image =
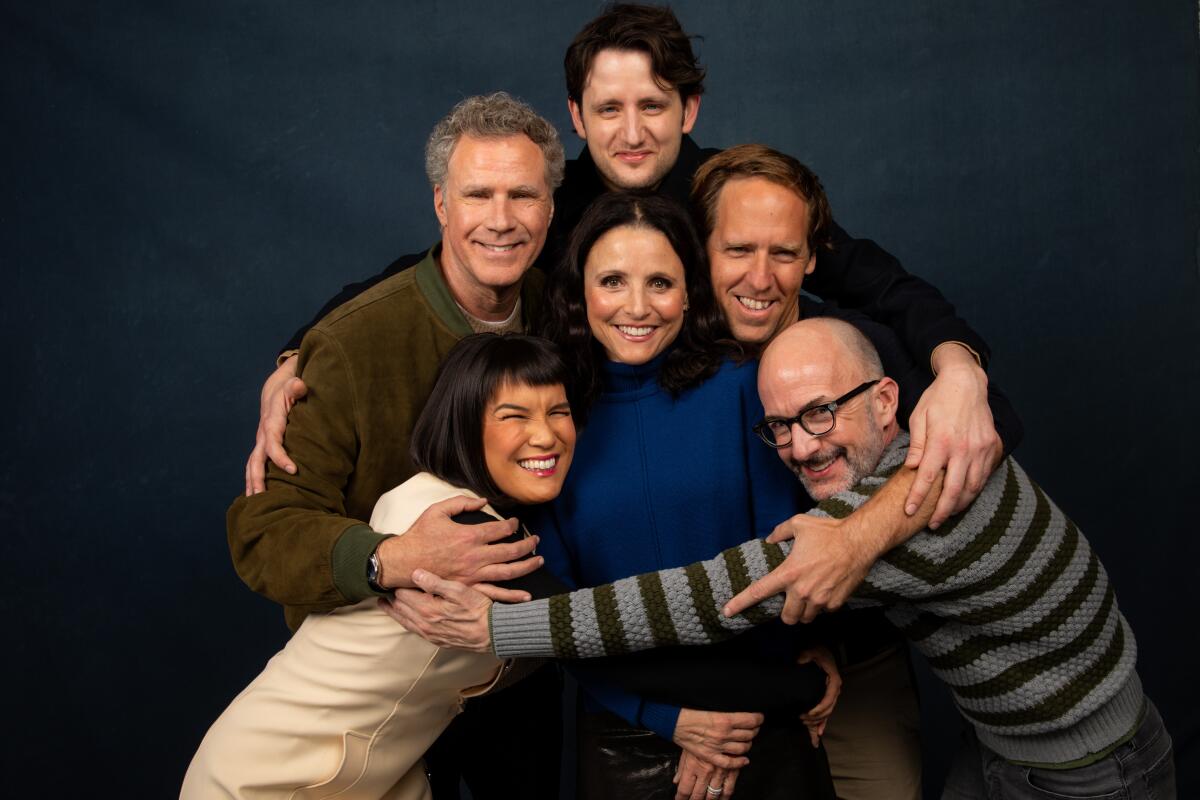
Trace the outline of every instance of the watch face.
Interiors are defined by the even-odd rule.
[[[368,583],[374,586],[377,582],[379,565],[377,554],[373,553],[369,557],[367,565],[367,577]]]

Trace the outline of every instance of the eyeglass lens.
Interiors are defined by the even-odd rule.
[[[810,409],[800,417],[802,427],[811,435],[821,435],[831,430],[834,424],[834,414],[827,406],[821,406]],[[786,444],[791,438],[791,428],[792,420],[772,420],[766,427],[775,444]]]

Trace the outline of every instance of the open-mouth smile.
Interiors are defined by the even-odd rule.
[[[746,309],[754,312],[765,311],[777,302],[773,300],[762,300],[739,295],[735,295],[736,300]]]
[[[649,337],[657,330],[657,326],[644,326],[622,325],[613,325],[624,337],[636,341],[642,341]]]
[[[547,456],[534,458],[520,459],[516,462],[521,468],[540,477],[545,477],[555,474],[557,464],[559,457],[557,454]]]
[[[519,242],[508,244],[494,244],[483,242],[475,242],[476,245],[491,253],[502,254],[508,253],[521,246],[523,243]]]

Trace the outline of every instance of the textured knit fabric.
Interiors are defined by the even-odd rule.
[[[602,584],[631,574],[687,564],[752,537],[769,535],[776,523],[801,511],[799,487],[773,454],[758,442],[749,427],[764,414],[756,390],[756,364],[724,364],[715,376],[674,399],[657,384],[662,357],[641,366],[605,362],[604,391],[592,409],[587,427],[581,432],[571,468],[560,496],[541,513],[528,516],[530,528],[539,534],[547,568],[571,586]],[[648,701],[605,684],[602,677],[584,666],[576,673],[591,698],[636,726],[643,726],[670,740],[679,708]]]
[[[417,267],[387,279],[332,312],[303,339],[298,366],[309,392],[289,416],[284,444],[298,471],[292,476],[270,463],[265,493],[235,499],[227,515],[228,541],[237,573],[252,589],[284,605],[288,625],[295,630],[308,614],[357,602],[372,595],[366,580],[366,561],[381,537],[365,524],[378,498],[416,473],[408,455],[409,436],[431,390],[439,363],[458,340],[472,332],[444,281],[437,261],[440,246],[429,252]],[[529,271],[522,286],[523,305],[527,314],[536,306],[542,287],[541,273]]]
[[[460,304],[456,304],[474,333],[492,333],[496,334],[517,333],[522,333],[525,329],[520,300],[519,298],[509,316],[504,320],[494,322],[480,319],[468,313]]]
[[[1175,800],[1180,796],[1177,792],[1172,740],[1154,704],[1147,698],[1143,715],[1137,729],[1107,757],[1069,768],[1031,766],[1006,760],[979,742],[971,730],[964,731],[958,751],[947,774],[940,800]]]
[[[1010,458],[995,471],[971,507],[936,531],[925,530],[878,560],[851,602],[884,605],[890,618],[923,653],[938,676],[950,687],[958,708],[987,746],[1009,760],[1058,764],[1085,762],[1107,752],[1135,727],[1144,701],[1135,668],[1136,643],[1118,607],[1104,569],[1080,532]],[[719,611],[728,599],[782,562],[790,546],[749,541],[711,560],[520,606],[494,606],[492,620],[496,652],[503,655],[551,655],[570,658],[625,652],[666,644],[710,642],[777,616],[783,606],[781,594],[734,618],[726,620]],[[842,519],[860,506],[904,462],[909,437],[902,433],[886,450],[874,476],[809,513]]]

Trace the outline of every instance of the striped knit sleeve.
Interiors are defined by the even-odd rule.
[[[743,614],[725,619],[720,609],[733,596],[783,562],[791,543],[776,545],[755,539],[722,552],[712,559],[682,567],[634,576],[604,585],[516,605],[494,604],[489,617],[494,651],[501,657],[532,657],[585,658],[620,654],[669,645],[701,645],[720,641],[779,615],[783,604],[783,595],[772,597]]]
[[[720,610],[732,597],[782,563],[791,548],[791,543],[771,544],[755,539],[724,551],[712,559],[682,567],[625,578],[609,584],[516,605],[493,604],[489,620],[494,652],[501,657],[586,658],[613,655],[671,645],[702,645],[720,641],[780,615],[784,595],[775,595],[734,618],[725,618]],[[849,491],[838,494],[808,513],[829,517],[844,517],[863,504],[904,462],[908,435],[902,435],[885,451],[875,473]],[[868,598],[877,590],[868,581],[863,587]]]

